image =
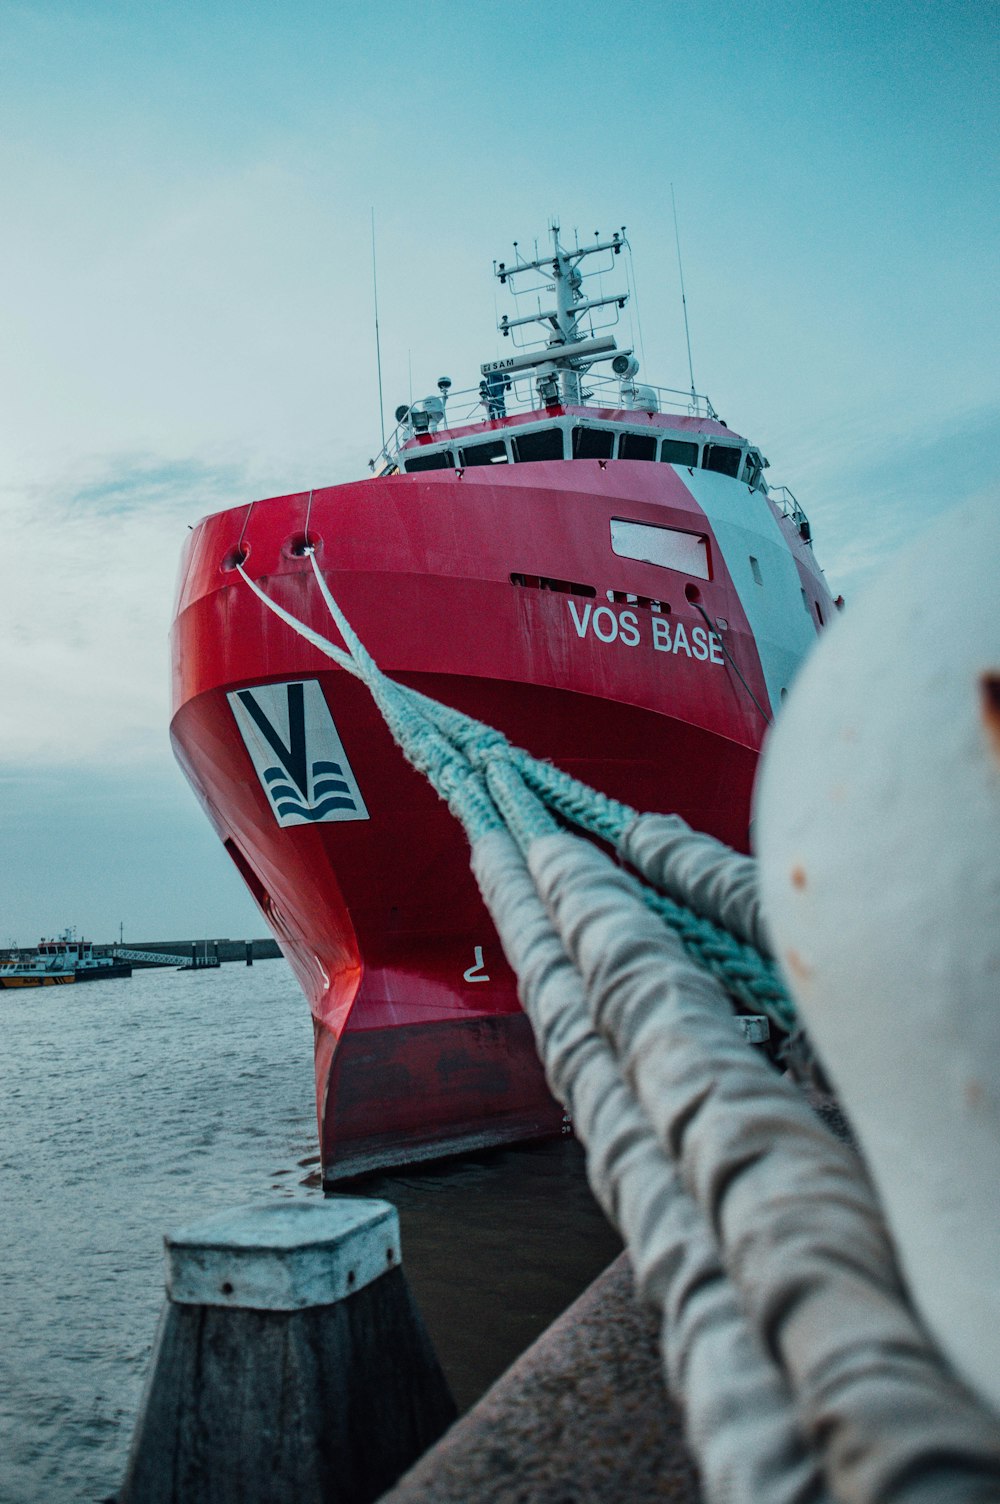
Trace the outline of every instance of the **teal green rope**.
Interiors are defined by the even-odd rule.
[[[535,759],[520,749],[512,749],[512,759],[529,786],[550,807],[555,809],[570,822],[617,847],[629,825],[637,818],[637,811],[589,787],[552,764]]]
[[[592,788],[550,763],[536,759],[524,750],[513,745],[499,731],[455,709],[442,705],[411,689],[409,693],[443,734],[464,752],[474,766],[483,766],[499,747],[503,749],[526,783],[544,802],[571,823],[616,846],[638,812]]]
[[[580,782],[551,763],[539,761],[508,742],[499,731],[411,690],[412,700],[420,702],[439,729],[458,745],[474,767],[486,767],[486,780],[491,798],[523,851],[533,837],[558,829],[543,808],[549,806],[570,822],[616,847],[638,812]],[[794,1027],[795,1009],[771,961],[718,925],[643,884],[643,897],[647,903],[678,935],[691,958],[718,979],[735,1002],[753,1012],[763,1012],[784,1032]]]
[[[662,894],[643,885],[643,898],[648,907],[655,912],[675,931],[691,958],[714,976],[735,1001],[752,1012],[764,1013],[783,1031],[790,1032],[796,1021],[795,1008],[773,963],[762,956],[754,947],[739,940],[721,927]]]
[[[423,711],[423,706],[402,686],[397,685],[385,675],[368,652],[332,595],[312,554],[310,561],[324,599],[343,638],[358,675],[368,687],[394,738],[412,765],[425,775],[463,825],[470,840],[474,841],[491,830],[502,828],[504,821],[489,796],[482,773],[471,765]]]
[[[461,822],[470,840],[506,826],[524,852],[533,839],[560,829],[550,809],[570,823],[616,847],[638,812],[591,788],[560,769],[513,746],[498,730],[388,678],[371,657],[332,595],[313,555],[310,561],[322,595],[347,647],[346,653],[279,607],[239,568],[248,585],[270,609],[333,660],[365,682],[398,745],[412,765],[425,776]],[[767,1016],[786,1032],[795,1025],[795,1009],[771,961],[712,921],[642,884],[643,900],[677,933],[690,957],[715,977],[738,1004]]]
[[[527,788],[517,768],[507,758],[495,757],[489,760],[486,770],[486,782],[494,803],[500,812],[523,853],[527,851],[530,842],[540,836],[557,833],[559,827],[540,800]]]

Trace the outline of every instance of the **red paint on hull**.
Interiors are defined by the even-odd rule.
[[[210,517],[195,530],[186,553],[173,639],[175,713],[171,729],[178,757],[284,950],[311,1004],[316,1028],[317,1106],[327,1179],[375,1165],[559,1130],[562,1119],[545,1086],[512,978],[473,880],[463,833],[428,784],[405,763],[364,688],[267,612],[231,567],[237,550],[248,549],[246,568],[272,598],[318,631],[338,641],[300,548],[306,524],[307,497],[278,498]],[[637,808],[675,810],[694,825],[745,849],[751,788],[768,695],[750,628],[704,516],[671,466],[576,461],[481,471],[370,481],[314,493],[308,531],[333,592],[380,665],[392,675],[503,730],[512,740]],[[236,688],[317,679],[369,811],[370,819],[279,827],[237,728],[226,694]],[[628,604],[606,605],[608,590],[661,601],[690,639],[705,623],[677,572],[610,554],[609,519],[622,516],[707,535],[713,576],[698,583],[698,603],[711,620],[727,621],[726,642],[747,684],[720,662],[658,649],[650,608],[633,607],[636,625],[604,642],[585,614],[602,607],[605,637]],[[510,577],[551,578],[590,588],[592,595],[519,587]],[[469,980],[478,945],[488,983]]]
[[[564,1129],[564,1113],[548,1092],[527,1018],[520,1012],[360,1030],[348,1025],[332,1061],[323,1126],[324,1161],[334,1165],[339,1176],[364,1173],[387,1163],[423,1160],[463,1150],[556,1135]],[[377,1119],[371,1108],[377,1102]]]

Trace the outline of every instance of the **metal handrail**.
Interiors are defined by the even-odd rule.
[[[541,417],[546,411],[546,405],[537,394],[534,372],[510,372],[506,379],[509,384],[500,397],[503,413],[490,413],[490,402],[483,396],[481,386],[448,393],[445,421],[430,431],[431,437],[442,438],[449,430],[479,421],[537,411]],[[593,373],[580,373],[581,401],[570,405],[603,409],[645,411],[640,407],[625,409],[621,384],[617,378]],[[660,411],[712,419],[718,416],[707,395],[687,390],[662,387],[643,382],[641,386],[651,389],[656,395]],[[368,464],[377,475],[396,465],[396,456],[414,431],[405,419],[398,423],[382,449]],[[594,400],[606,396],[608,400]]]
[[[779,486],[768,484],[768,494],[778,505],[784,517],[794,521],[805,519],[806,515],[794,494],[786,485]]]
[[[792,522],[805,542],[811,544],[812,538],[811,525],[807,515],[792,491],[786,485],[776,486],[768,485],[767,494],[779,508],[783,517]]]

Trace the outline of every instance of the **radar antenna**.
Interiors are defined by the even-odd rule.
[[[586,257],[601,253],[620,254],[624,241],[624,228],[615,231],[609,240],[566,249],[560,244],[560,225],[553,220],[549,228],[552,244],[551,254],[539,256],[536,242],[534,260],[523,259],[516,243],[514,263],[494,262],[494,273],[503,286],[509,283],[514,296],[543,291],[555,294],[555,307],[543,308],[540,301],[537,312],[516,318],[502,317],[497,326],[504,338],[523,327],[539,323],[547,334],[545,350],[504,361],[492,362],[482,368],[485,376],[494,370],[537,367],[540,395],[551,401],[553,388],[561,384],[563,403],[580,402],[580,376],[595,359],[611,358],[618,352],[614,338],[587,338],[580,321],[598,308],[615,306],[619,311],[627,304],[628,292],[587,299],[582,286],[586,274],[579,267]],[[516,289],[512,280],[534,272],[541,274],[543,282]]]

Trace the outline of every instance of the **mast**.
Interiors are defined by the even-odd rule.
[[[593,361],[631,352],[618,352],[613,339],[605,342],[610,348],[600,352],[594,352],[594,339],[586,340],[587,350],[574,355],[572,347],[585,342],[579,323],[585,315],[596,309],[613,305],[623,309],[629,293],[618,293],[590,299],[585,297],[582,286],[585,277],[579,266],[587,257],[600,253],[620,254],[625,229],[614,232],[610,240],[596,239],[594,244],[566,250],[560,242],[560,226],[554,221],[549,227],[552,244],[551,254],[533,259],[522,259],[515,244],[515,264],[494,263],[494,271],[502,285],[511,282],[511,290],[517,297],[512,278],[534,271],[540,273],[545,279],[541,287],[555,295],[555,306],[512,320],[506,314],[499,320],[498,329],[507,338],[513,330],[537,323],[543,326],[547,337],[546,348],[531,364],[537,367],[539,393],[543,400],[555,400],[559,394],[564,404],[577,404],[581,401],[580,378]],[[521,292],[543,290],[537,286]],[[517,364],[530,364],[523,357]]]
[[[683,273],[674,187],[671,182],[671,194],[680,284],[689,369],[690,385],[692,397],[692,402],[697,408],[697,395],[695,385],[687,307]]]

